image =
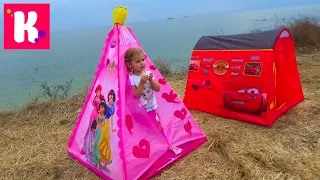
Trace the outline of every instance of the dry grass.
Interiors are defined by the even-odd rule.
[[[165,171],[154,178],[158,180],[179,179],[270,179],[316,179],[320,177],[320,99],[320,52],[318,54],[299,56],[298,61],[306,100],[283,116],[270,128],[263,127],[226,119],[203,113],[191,111],[197,121],[202,127],[208,138],[208,142],[178,162],[169,167]],[[19,111],[0,113],[0,179],[99,179],[96,175],[67,155],[67,142],[78,113],[83,103],[85,95],[81,94],[64,101],[40,103],[27,106]],[[183,98],[185,80],[169,79],[171,84],[177,93]]]
[[[293,17],[288,19],[284,19],[275,17],[277,19],[274,19],[275,24],[275,28],[281,28],[285,27],[289,28],[294,39],[296,48],[299,53],[307,54],[312,52],[320,48],[320,20],[318,16],[302,15],[300,14],[299,16],[295,18]],[[251,33],[259,32],[263,31],[259,28],[255,28],[250,30]]]

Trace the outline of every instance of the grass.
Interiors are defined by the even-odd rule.
[[[195,151],[171,166],[154,178],[158,180],[179,179],[315,179],[320,176],[320,98],[320,72],[320,53],[309,55],[299,55],[298,62],[306,100],[280,118],[271,128],[267,128],[218,117],[214,115],[194,111],[190,111],[197,122],[203,129],[208,138],[208,142]],[[82,93],[63,100],[44,102],[37,102],[30,104],[18,111],[0,112],[0,179],[99,179],[96,175],[74,160],[66,154],[67,142],[79,111],[83,104],[86,93]],[[171,76],[167,79],[182,99],[184,91],[185,78]]]

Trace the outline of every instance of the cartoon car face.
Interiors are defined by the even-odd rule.
[[[259,88],[242,88],[244,89],[240,89],[237,91],[227,91],[224,96],[224,106],[229,109],[246,113],[251,113],[259,115],[264,111],[265,111],[267,106],[266,101],[266,95],[262,93],[261,92]]]
[[[189,66],[189,70],[194,71],[198,71],[199,67],[197,64],[190,64]]]
[[[259,71],[260,70],[256,67],[247,67],[245,68],[245,72],[246,74],[250,74],[254,75],[258,73]]]

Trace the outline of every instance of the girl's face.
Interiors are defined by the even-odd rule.
[[[99,108],[100,112],[101,113],[103,114],[105,111],[104,105],[103,107],[101,104]]]
[[[113,95],[109,95],[108,98],[109,105],[110,104],[114,103],[113,102]]]
[[[99,90],[97,91],[96,92],[97,96],[100,96],[101,95],[101,91]]]
[[[134,72],[142,72],[145,68],[146,62],[145,64],[145,59],[143,53],[138,53],[140,54],[136,54],[131,58],[129,64],[128,62],[128,66],[131,70],[132,68]]]

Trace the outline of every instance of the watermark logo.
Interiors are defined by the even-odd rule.
[[[50,49],[50,4],[4,4],[4,49]]]

